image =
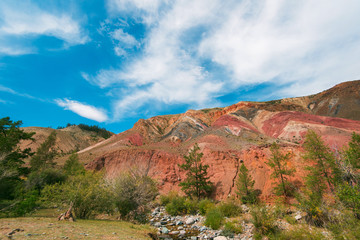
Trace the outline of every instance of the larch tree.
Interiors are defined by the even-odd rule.
[[[309,130],[306,136],[303,146],[305,150],[305,153],[303,157],[305,160],[310,161],[314,163],[314,165],[308,167],[309,173],[308,177],[318,178],[319,176],[314,175],[319,175],[323,178],[318,179],[320,180],[324,179],[327,184],[332,192],[334,191],[334,186],[339,179],[340,170],[336,164],[335,157],[333,153],[328,146],[325,145],[320,136],[316,134],[313,130]]]
[[[52,161],[56,155],[56,151],[53,150],[53,146],[55,145],[56,139],[56,133],[54,130],[48,137],[40,146],[37,150],[33,157],[30,160],[30,164],[32,172],[36,171],[50,167],[55,165],[56,164]]]
[[[242,164],[239,169],[238,179],[236,183],[237,192],[236,193],[244,204],[248,203],[253,204],[257,202],[257,194],[254,188],[255,181],[254,181],[249,173],[249,171],[243,163]]]
[[[279,180],[279,184],[275,187],[275,191],[277,195],[283,195],[287,197],[292,195],[291,185],[292,186],[290,181],[289,181],[288,177],[294,175],[295,169],[293,168],[289,168],[288,165],[287,165],[290,159],[291,155],[291,153],[286,153],[286,154],[281,152],[279,145],[274,142],[270,148],[271,152],[271,157],[267,163],[267,165],[271,167],[273,171],[271,175],[272,178],[277,179]]]
[[[211,193],[213,185],[209,180],[207,169],[210,167],[207,165],[202,165],[201,160],[203,153],[197,153],[200,149],[196,143],[189,153],[189,154],[184,156],[185,160],[184,164],[179,165],[180,168],[188,172],[186,174],[186,179],[179,184],[184,192],[190,197],[195,197],[199,199],[207,196]]]

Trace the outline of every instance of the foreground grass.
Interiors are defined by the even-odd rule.
[[[25,231],[18,232],[13,235],[13,239],[140,239],[151,239],[147,234],[152,231],[149,225],[136,225],[128,222],[104,220],[77,220],[76,222],[58,221],[54,218],[38,217],[26,217],[24,218],[6,218],[0,219],[0,239],[8,239],[6,235],[14,229],[20,228]]]

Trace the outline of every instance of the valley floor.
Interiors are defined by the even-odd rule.
[[[0,239],[138,239],[138,240],[145,239],[151,239],[148,234],[152,230],[148,225],[135,225],[128,222],[104,220],[78,220],[75,222],[59,221],[55,218],[41,217],[25,217],[21,218],[6,218],[0,219]],[[16,229],[21,229],[13,234],[11,238],[6,235]]]

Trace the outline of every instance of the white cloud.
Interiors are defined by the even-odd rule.
[[[138,41],[131,35],[123,31],[123,29],[117,29],[111,33],[112,38],[120,42],[126,46],[127,47],[133,47],[137,45],[138,45]]]
[[[115,54],[118,56],[126,56],[127,54],[126,50],[124,49],[131,49],[135,47],[139,47],[141,45],[140,44],[136,39],[135,37],[123,31],[123,29],[119,28],[121,29],[116,29],[116,30],[110,33],[110,35],[115,43],[116,46],[114,48]]]
[[[233,91],[243,86],[253,85],[266,82],[280,86],[280,89],[272,93],[275,97],[306,95],[320,91],[342,81],[360,79],[358,68],[360,64],[360,29],[357,25],[360,20],[360,1],[350,0],[345,2],[322,0],[287,1],[283,0],[241,1],[231,0],[227,1],[217,0],[152,1],[108,0],[108,10],[113,14],[134,16],[144,22],[147,28],[142,53],[118,69],[102,69],[94,76],[87,76],[88,81],[103,88],[118,86],[123,88],[114,104],[115,119],[119,118],[123,113],[159,102],[163,104],[188,104],[196,107],[213,105],[216,97]],[[120,55],[124,54],[123,49],[118,49]],[[129,37],[128,42],[135,41]]]
[[[104,122],[108,120],[108,117],[104,110],[102,109],[97,108],[93,106],[84,104],[74,100],[70,100],[65,98],[66,99],[56,99],[55,101],[58,106],[62,107],[66,110],[69,110],[83,117],[100,122]]]
[[[263,1],[258,7],[251,1],[244,1],[232,9],[221,24],[215,26],[199,46],[199,52],[203,58],[208,58],[227,69],[232,75],[231,84],[236,86],[273,81],[291,86],[280,91],[283,96],[305,95],[319,91],[341,81],[350,80],[360,77],[358,72],[360,44],[360,30],[355,24],[360,21],[360,17],[357,13],[360,9],[360,2],[354,0],[345,2],[320,0],[315,2],[311,0],[291,3],[285,0],[273,0],[271,1]],[[295,88],[296,85],[301,87]]]
[[[52,13],[42,9],[28,1],[5,1],[0,4],[0,37],[4,40],[0,45],[0,53],[11,55],[15,55],[26,54],[31,52],[28,47],[26,47],[27,42],[23,40],[23,45],[21,45],[14,47],[12,41],[15,38],[26,38],[28,40],[40,35],[51,36],[63,40],[68,46],[86,43],[89,39],[81,27],[79,22],[74,19],[67,13]]]
[[[159,13],[159,9],[162,5],[166,5],[168,2],[168,0],[107,0],[107,9],[111,14],[124,13],[132,16],[147,24],[151,24],[155,22],[158,18]]]
[[[4,45],[0,43],[0,55],[5,55],[16,56],[20,55],[29,54],[34,52],[34,50],[28,47],[16,47]]]

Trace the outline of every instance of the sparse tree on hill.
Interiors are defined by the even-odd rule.
[[[190,197],[195,197],[199,199],[207,196],[211,193],[213,185],[210,181],[207,173],[208,165],[202,165],[201,160],[203,154],[197,152],[201,149],[199,147],[196,143],[188,155],[184,156],[185,160],[184,164],[179,165],[179,167],[187,172],[186,176],[187,176],[185,180],[179,184],[184,192]]]
[[[249,173],[249,171],[243,163],[239,169],[238,179],[236,183],[237,191],[236,193],[244,204],[248,203],[253,204],[257,202],[257,194],[254,188],[255,181],[254,181]]]
[[[279,184],[275,187],[275,191],[277,195],[284,195],[285,197],[293,195],[292,194],[292,185],[290,181],[288,179],[289,176],[293,176],[295,169],[291,168],[289,168],[287,164],[292,154],[288,153],[285,154],[281,152],[279,145],[274,142],[270,148],[271,152],[271,157],[267,163],[267,165],[271,167],[273,170],[273,174],[272,172],[271,177],[279,180]]]
[[[36,171],[50,167],[55,165],[56,164],[52,161],[56,155],[56,151],[53,150],[53,146],[55,145],[56,137],[56,133],[54,130],[48,137],[40,146],[37,150],[35,154],[30,161],[31,171]]]
[[[67,175],[74,175],[82,173],[86,172],[85,171],[84,166],[79,162],[79,158],[77,153],[73,152],[66,161],[63,167],[63,169]]]

